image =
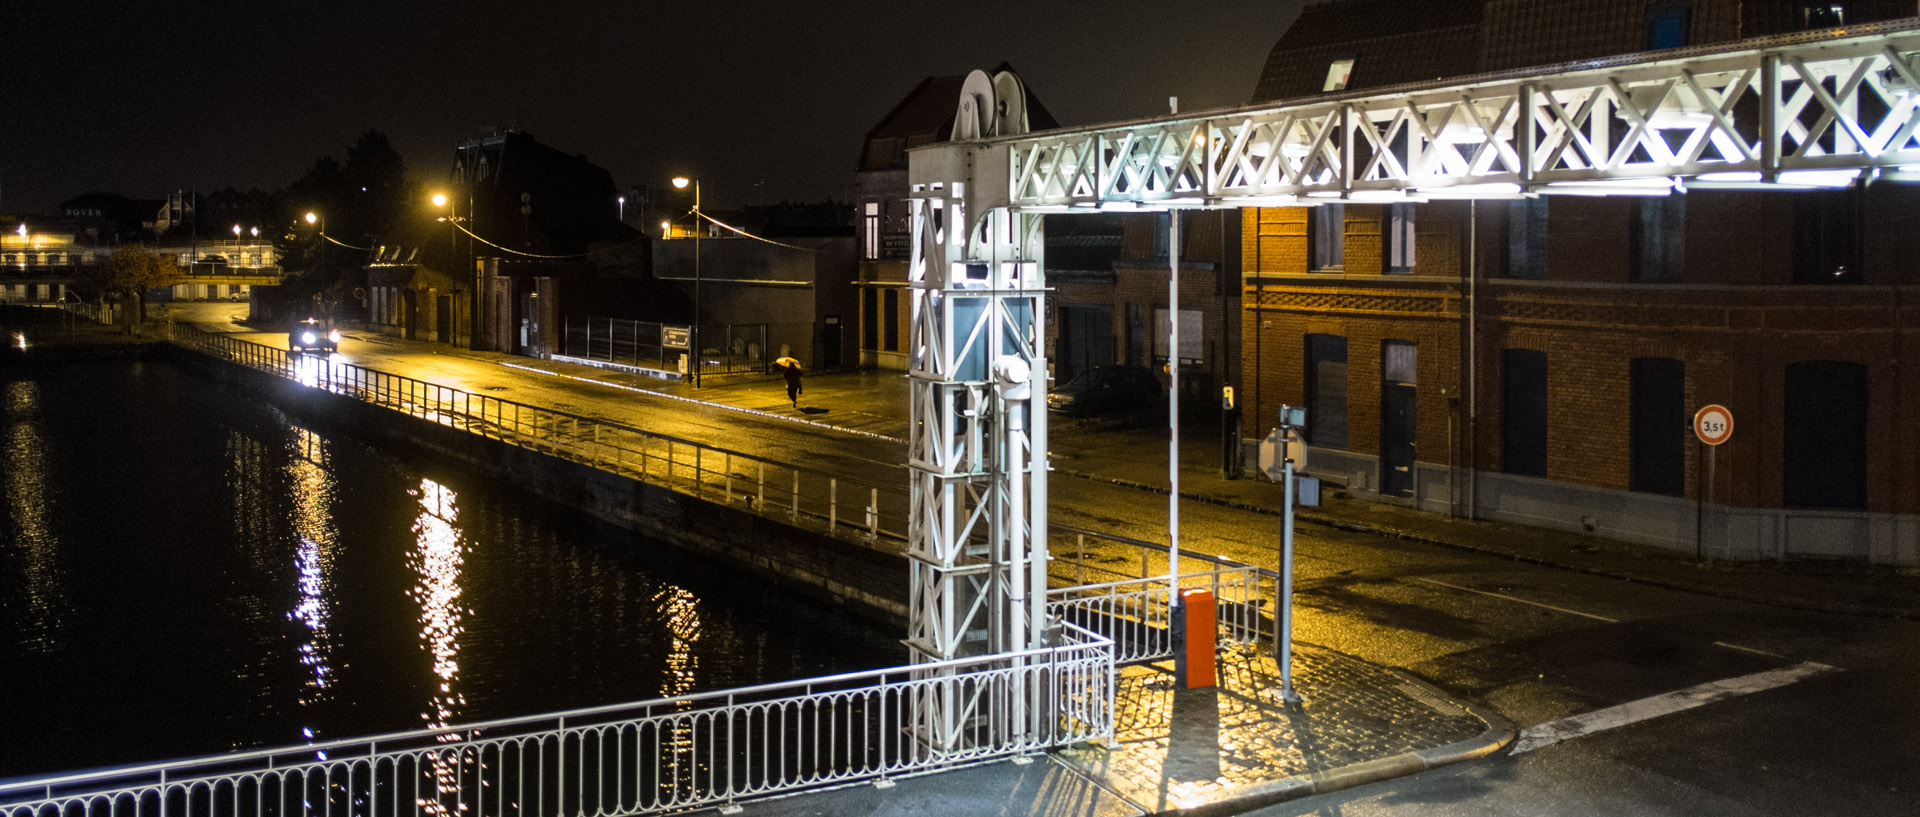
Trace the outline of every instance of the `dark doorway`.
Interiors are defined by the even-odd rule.
[[[837,368],[841,366],[842,348],[842,329],[840,317],[836,315],[828,315],[823,317],[821,337],[821,356],[815,368]]]
[[[1789,507],[1865,509],[1866,504],[1867,416],[1867,383],[1865,367],[1851,362],[1810,361],[1787,366],[1785,377],[1783,503]]]
[[[1344,450],[1347,446],[1347,345],[1345,337],[1326,334],[1308,334],[1307,339],[1306,382],[1306,441],[1315,446]]]
[[[1661,358],[1635,358],[1630,363],[1630,490],[1679,496],[1684,490],[1685,444],[1690,433],[1690,421],[1685,406],[1684,364],[1680,360]]]
[[[453,322],[452,297],[443,295],[435,297],[435,328],[436,332],[435,341],[443,343],[453,343]]]
[[[1546,353],[1538,350],[1508,349],[1503,351],[1503,383],[1502,464],[1504,473],[1543,477],[1547,475],[1548,422]]]
[[[1383,369],[1381,415],[1381,490],[1382,495],[1411,496],[1414,483],[1414,464],[1416,460],[1416,346],[1410,341],[1390,340],[1383,343]]]
[[[412,289],[401,290],[403,314],[403,336],[409,340],[417,340],[419,332],[419,322],[417,304],[417,295]]]
[[[1115,363],[1115,345],[1112,330],[1111,306],[1102,305],[1062,305],[1059,310],[1059,324],[1055,354],[1055,377],[1057,382],[1064,383],[1093,366]]]
[[[534,346],[539,342],[537,319],[537,299],[530,293],[524,293],[519,296],[519,324],[514,352],[518,354],[535,354]]]

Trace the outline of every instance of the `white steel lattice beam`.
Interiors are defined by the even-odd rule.
[[[1197,114],[983,139],[970,144],[1005,154],[1006,173],[955,179],[969,185],[1005,186],[1005,204],[1024,211],[1310,204],[1320,199],[1380,201],[1549,194],[1659,194],[1683,186],[1837,186],[1865,177],[1916,178],[1920,168],[1920,23],[1903,21],[1662,52]]]

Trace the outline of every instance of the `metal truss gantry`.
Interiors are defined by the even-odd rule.
[[[1708,188],[1801,190],[1885,179],[1920,180],[1920,21],[1905,21],[1572,63],[1536,69],[1140,121],[1029,133],[1018,78],[974,72],[964,86],[951,141],[910,151],[911,261],[910,467],[912,472],[910,647],[921,661],[1017,651],[1044,645],[1047,518],[1045,296],[1041,216],[1047,213],[1526,197],[1548,194],[1645,196]],[[978,730],[1044,730],[1049,720],[1044,689],[948,694],[922,701],[915,730],[937,752],[964,752]]]
[[[911,325],[909,465],[912,475],[909,551],[912,561],[909,646],[921,662],[1009,652],[1044,646],[1046,574],[1046,376],[1040,216],[970,198],[973,161],[988,158],[963,147],[949,153],[941,164],[918,159],[911,174]],[[968,735],[981,728],[1029,733],[1040,728],[1042,690],[1032,689],[926,701],[921,708],[921,737],[939,750],[964,750]],[[965,82],[953,136],[955,143],[1027,131],[1023,89],[1010,71],[991,77],[977,70]]]
[[[1006,153],[1007,176],[971,176],[966,182],[1006,188],[1005,204],[1024,211],[1309,205],[1321,200],[1390,202],[1456,198],[1509,198],[1535,194],[1660,195],[1682,188],[1844,186],[1862,178],[1920,179],[1920,69],[1920,22],[1904,21],[1563,64],[1536,69],[1180,116],[984,140],[978,147]]]

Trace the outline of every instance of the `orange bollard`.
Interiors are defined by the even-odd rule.
[[[1209,589],[1183,589],[1180,594],[1184,617],[1183,640],[1184,652],[1179,658],[1184,670],[1182,681],[1184,688],[1190,689],[1216,686],[1216,601]]]

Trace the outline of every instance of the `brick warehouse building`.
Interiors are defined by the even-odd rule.
[[[1920,400],[1920,313],[1920,255],[1909,236],[1920,216],[1920,188],[1880,182],[1841,190],[1794,192],[1696,191],[1650,198],[1550,198],[1242,210],[1243,362],[1250,437],[1265,432],[1281,403],[1307,406],[1313,472],[1362,494],[1452,513],[1528,523],[1733,558],[1824,557],[1920,565],[1920,424],[1908,415]],[[1457,0],[1421,4],[1349,0],[1309,7],[1273,49],[1254,97],[1263,101],[1743,38],[1914,15],[1915,3],[1692,2]],[[1694,410],[1714,402],[1732,410],[1736,431],[1712,456],[1712,489],[1690,423]]]

